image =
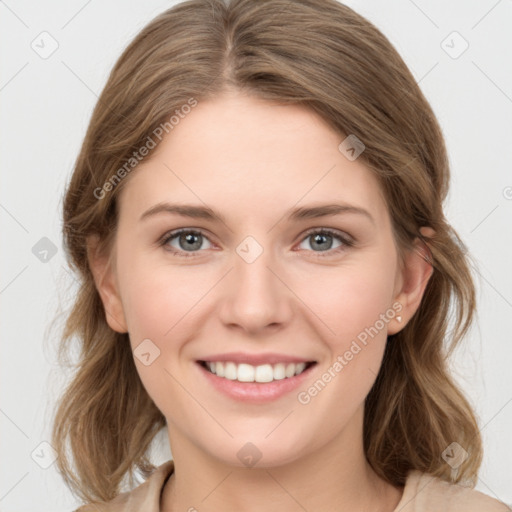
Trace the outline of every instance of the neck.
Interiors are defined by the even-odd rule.
[[[344,430],[335,438],[317,450],[279,466],[242,468],[224,463],[201,450],[177,430],[171,431],[171,423],[168,424],[175,469],[165,486],[162,495],[160,511],[165,512],[184,510],[210,512],[221,510],[228,512],[243,510],[247,512],[265,511],[270,512],[283,512],[303,510],[350,510],[355,512],[371,510],[375,512],[393,512],[402,495],[402,489],[394,487],[378,477],[368,463],[364,454],[362,438],[362,407]]]

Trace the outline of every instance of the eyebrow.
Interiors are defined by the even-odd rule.
[[[369,212],[363,208],[347,204],[325,204],[322,205],[306,207],[298,207],[288,212],[287,221],[293,221],[345,214],[356,214],[361,215],[367,218],[375,225],[375,220]],[[163,202],[157,204],[150,208],[142,214],[139,220],[142,221],[148,218],[162,213],[175,214],[186,217],[214,221],[219,220],[226,224],[225,218],[208,207]]]

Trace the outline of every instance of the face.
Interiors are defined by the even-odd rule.
[[[279,105],[235,93],[200,103],[171,131],[147,162],[142,162],[129,178],[120,196],[120,215],[115,246],[111,293],[102,282],[100,289],[112,329],[128,332],[138,373],[146,389],[167,420],[171,440],[182,438],[204,453],[232,465],[243,465],[239,450],[258,450],[267,466],[286,463],[336,441],[360,411],[380,368],[387,336],[399,330],[418,303],[411,290],[418,290],[421,275],[407,280],[401,272],[388,211],[377,182],[360,158],[351,161],[337,148],[346,136],[338,134],[312,112],[300,106]],[[280,367],[271,383],[243,383],[209,373],[198,361],[231,360],[230,352],[243,357],[263,356],[246,370],[283,360],[288,371],[301,371],[285,359],[316,362],[303,373],[293,378],[279,378]],[[162,205],[207,208],[211,216],[187,216]],[[343,206],[335,212],[309,210],[327,205]]]

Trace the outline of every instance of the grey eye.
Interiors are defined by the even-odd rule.
[[[208,241],[208,239],[201,233],[194,231],[187,230],[172,234],[171,234],[166,241],[166,245],[170,245],[174,249],[180,251],[195,252],[201,249],[203,242]],[[177,247],[173,242],[177,242]]]
[[[320,252],[327,251],[333,248],[336,249],[342,245],[341,241],[338,242],[338,246],[333,247],[333,241],[337,239],[340,240],[339,236],[323,231],[319,231],[317,232],[308,234],[305,238],[302,243],[306,242],[309,240],[311,240],[310,246],[315,252],[320,251]]]

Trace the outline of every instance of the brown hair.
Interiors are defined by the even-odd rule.
[[[394,485],[404,485],[408,470],[417,469],[450,481],[451,467],[442,459],[442,452],[455,440],[469,453],[454,481],[475,484],[482,457],[481,438],[472,408],[448,372],[447,359],[469,328],[475,312],[475,290],[465,246],[446,220],[442,208],[449,186],[449,165],[442,133],[430,106],[397,51],[374,25],[336,0],[187,0],[162,13],[146,26],[128,46],[114,66],[95,108],[64,199],[64,244],[72,268],[78,273],[81,288],[67,320],[59,349],[61,360],[75,337],[81,346],[74,376],[57,405],[51,440],[58,454],[57,465],[68,486],[84,500],[109,500],[118,494],[124,477],[136,469],[146,476],[154,469],[148,458],[148,448],[156,433],[166,425],[165,417],[150,398],[138,377],[127,334],[119,334],[110,328],[88,264],[86,237],[97,235],[104,251],[110,252],[117,222],[117,196],[130,177],[126,172],[111,186],[105,187],[155,130],[192,98],[199,102],[232,88],[266,100],[305,105],[316,112],[343,136],[354,134],[366,145],[360,157],[378,179],[391,214],[393,230],[400,252],[410,249],[422,226],[432,227],[436,234],[424,240],[430,250],[434,269],[417,312],[401,331],[388,339],[381,370],[365,402],[364,441],[367,459],[377,474]],[[69,442],[71,457],[65,452]]]

